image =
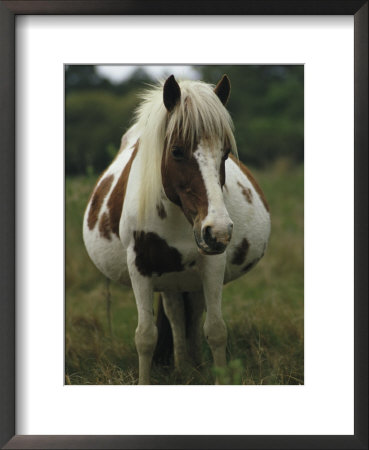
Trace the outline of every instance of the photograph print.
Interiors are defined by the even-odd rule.
[[[78,65],[65,65],[65,385],[304,385],[304,65],[212,65],[180,66]]]

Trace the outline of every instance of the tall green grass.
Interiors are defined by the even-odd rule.
[[[304,268],[303,247],[303,166],[291,166],[287,160],[279,160],[274,166],[262,171],[253,171],[264,191],[270,205],[272,221],[272,231],[268,249],[264,257],[250,273],[224,287],[223,294],[223,313],[229,333],[227,350],[229,361],[228,368],[215,374],[226,384],[304,384],[303,317]],[[65,336],[65,379],[67,384],[136,384],[138,379],[138,362],[134,342],[134,332],[137,325],[137,313],[132,289],[114,283],[110,285],[112,300],[112,336],[109,332],[106,308],[106,280],[89,259],[82,242],[82,217],[90,194],[96,180],[96,176],[66,178],[66,267],[65,274],[66,294],[65,305],[66,313]],[[181,375],[174,372],[171,367],[152,367],[152,382],[156,384],[213,384],[215,375],[212,367],[210,350],[204,341],[203,350],[204,362],[202,367]]]

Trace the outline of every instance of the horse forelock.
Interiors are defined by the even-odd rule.
[[[162,194],[162,179],[161,168],[162,158],[167,158],[169,154],[169,149],[180,142],[190,154],[195,151],[199,141],[205,139],[210,147],[219,148],[219,142],[233,153],[237,153],[232,121],[230,115],[214,92],[214,86],[200,81],[180,81],[181,96],[178,103],[171,112],[166,111],[163,101],[163,82],[142,94],[143,101],[136,111],[136,121],[140,134],[140,149],[138,157],[141,177],[145,182],[141,183],[139,199],[138,216],[139,222],[147,219],[160,203]]]
[[[179,103],[167,117],[167,122],[165,132],[165,138],[169,148],[179,140],[191,152],[195,150],[200,140],[207,140],[209,147],[216,146],[219,141],[225,146],[229,147],[232,152],[236,153],[236,145],[233,133],[233,124],[230,115],[214,92],[214,86],[202,82],[185,81],[180,82],[181,94],[181,98]]]

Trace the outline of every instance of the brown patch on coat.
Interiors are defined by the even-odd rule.
[[[242,270],[242,271],[246,273],[247,272],[251,270],[257,263],[260,260],[258,259],[255,260],[247,264]]]
[[[252,202],[252,193],[251,189],[247,188],[242,184],[239,182],[236,183],[241,187],[241,189],[243,194],[246,199],[247,202],[251,204]]]
[[[114,177],[113,175],[109,175],[101,180],[97,185],[93,193],[92,198],[90,202],[90,206],[87,223],[90,230],[94,228],[97,222],[100,210],[105,197],[108,193],[112,184]]]
[[[241,242],[236,248],[233,254],[232,260],[231,263],[237,265],[241,265],[243,264],[245,260],[250,246],[248,241],[245,237]]]
[[[119,238],[119,225],[120,219],[122,212],[126,190],[128,181],[129,175],[133,161],[137,153],[139,145],[138,140],[135,145],[131,156],[124,168],[109,198],[107,206],[108,206],[109,212],[110,227],[113,233]]]
[[[105,212],[104,212],[100,219],[99,224],[99,230],[101,237],[102,237],[108,240],[111,240],[111,233],[110,220],[108,214]]]
[[[263,257],[265,253],[267,245],[268,244],[264,243],[263,250],[260,256],[244,266],[242,269],[243,272],[247,272],[251,270]]]
[[[230,154],[230,158],[237,164],[249,180],[258,194],[261,200],[264,205],[265,209],[269,212],[269,206],[262,190],[250,171],[241,161],[237,159],[234,155]]]
[[[164,220],[167,216],[167,215],[166,211],[162,202],[161,201],[159,205],[157,205],[157,211],[160,218]]]
[[[133,235],[135,241],[134,250],[136,254],[135,265],[142,276],[162,275],[163,273],[176,272],[184,270],[182,262],[182,257],[179,251],[175,248],[168,245],[166,241],[153,232],[134,231]]]
[[[171,154],[172,144],[167,144],[166,148],[163,154],[161,166],[162,180],[164,191],[169,200],[180,207],[189,222],[193,225],[196,218],[199,223],[207,216],[208,210],[208,201],[207,194],[203,178],[197,161],[188,145],[179,141],[178,146],[184,146],[185,150],[185,157],[179,161],[174,159]]]
[[[263,257],[265,252],[266,246],[266,244],[264,244],[264,248],[262,254],[260,256],[249,263],[242,269],[244,271],[242,272],[247,272],[253,268]]]

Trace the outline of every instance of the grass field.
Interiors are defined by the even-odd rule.
[[[286,160],[280,160],[271,168],[253,172],[263,189],[270,205],[272,220],[272,231],[269,246],[264,258],[250,273],[224,287],[223,294],[223,315],[228,328],[228,349],[229,367],[217,375],[227,384],[304,384],[304,364],[303,327],[304,311],[303,300],[304,286],[303,211],[304,199],[303,166],[291,166]],[[110,285],[112,300],[112,335],[109,331],[106,310],[106,280],[89,259],[82,242],[82,216],[97,176],[66,178],[66,306],[65,379],[67,384],[138,384],[138,361],[134,343],[134,332],[137,325],[137,313],[132,290],[114,283]],[[210,351],[204,340],[203,350],[204,366],[180,376],[169,367],[152,367],[152,384],[213,384],[214,380]]]

